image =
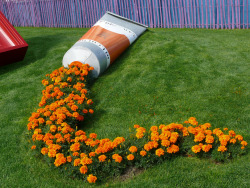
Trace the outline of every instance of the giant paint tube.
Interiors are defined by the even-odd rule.
[[[94,77],[97,77],[107,69],[121,53],[133,43],[147,28],[147,26],[133,21],[110,12],[106,12],[104,16],[85,34],[81,37],[79,41],[74,44],[66,53],[63,58],[63,63],[64,67],[68,67],[69,64],[74,61],[79,61],[88,64],[94,68],[93,73],[92,73]]]

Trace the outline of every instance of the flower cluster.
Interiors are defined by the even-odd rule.
[[[211,124],[207,123],[200,126],[194,117],[191,118],[183,124],[172,123],[168,125],[152,126],[148,132],[145,128],[139,125],[134,125],[133,131],[128,139],[121,137],[117,137],[113,140],[106,138],[100,140],[95,132],[88,135],[82,130],[78,130],[77,125],[82,121],[90,114],[94,112],[90,107],[94,102],[88,98],[88,91],[85,86],[89,71],[94,69],[88,65],[78,62],[74,62],[67,68],[60,68],[54,71],[41,82],[46,88],[42,92],[43,96],[39,105],[39,109],[31,115],[27,127],[30,133],[33,144],[31,149],[37,151],[56,167],[63,170],[68,170],[74,178],[76,176],[86,179],[90,184],[104,179],[108,176],[120,174],[130,165],[145,168],[150,165],[184,152],[188,152],[186,148],[189,148],[192,152],[191,154],[209,153],[213,150],[217,153],[227,153],[232,154],[233,150],[230,146],[236,146],[241,145],[241,150],[244,150],[247,145],[242,136],[231,130],[226,134],[218,128],[210,131]],[[190,141],[190,145],[186,146],[184,145]]]
[[[220,128],[210,129],[211,128],[211,124],[210,123],[206,123],[201,125],[198,125],[198,123],[194,117],[193,117],[183,123],[186,123],[184,124],[191,125],[187,128],[191,138],[193,139],[193,144],[196,144],[191,147],[192,154],[193,153],[199,155],[205,155],[214,154],[216,160],[218,160],[218,155],[223,155],[222,159],[220,160],[224,160],[223,158],[232,158],[236,151],[236,155],[240,153],[244,150],[247,145],[247,142],[242,139],[244,138],[240,135],[236,135],[235,131],[231,130],[228,131],[228,128],[224,128],[222,131]],[[238,151],[240,147],[241,151]]]

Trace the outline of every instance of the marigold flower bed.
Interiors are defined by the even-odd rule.
[[[33,143],[31,149],[40,153],[48,163],[63,171],[66,171],[70,176],[82,178],[90,183],[104,180],[108,177],[119,175],[123,173],[126,168],[133,166],[140,168],[147,168],[162,161],[178,155],[184,155],[202,157],[208,157],[218,161],[224,161],[242,155],[246,150],[247,143],[241,135],[237,135],[234,131],[226,128],[223,131],[218,128],[212,129],[209,123],[199,125],[195,117],[191,117],[182,124],[173,123],[166,125],[152,126],[148,131],[143,127],[139,125],[135,125],[130,137],[126,139],[123,137],[118,137],[113,140],[107,138],[101,139],[97,139],[97,134],[93,133],[88,135],[82,130],[78,130],[77,124],[95,112],[91,107],[93,102],[88,95],[88,91],[85,86],[89,73],[93,68],[86,64],[82,64],[79,62],[74,62],[67,68],[62,67],[45,76],[48,77],[41,82],[46,87],[42,92],[43,96],[36,112],[32,113],[27,126]]]

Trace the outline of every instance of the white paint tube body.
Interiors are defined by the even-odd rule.
[[[92,72],[93,77],[97,77],[107,69],[121,53],[127,49],[147,28],[147,26],[141,24],[130,20],[110,12],[106,12],[104,16],[86,33],[67,51],[63,58],[63,66],[67,68],[70,63],[77,61],[87,64],[95,68]]]

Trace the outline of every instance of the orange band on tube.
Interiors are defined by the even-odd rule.
[[[124,35],[113,32],[106,29],[100,26],[97,25],[93,27],[79,40],[82,40],[87,39],[92,40],[98,42],[104,46],[108,51],[110,56],[111,62],[110,60],[111,65],[117,57],[127,48],[129,47],[130,43],[129,39]]]

